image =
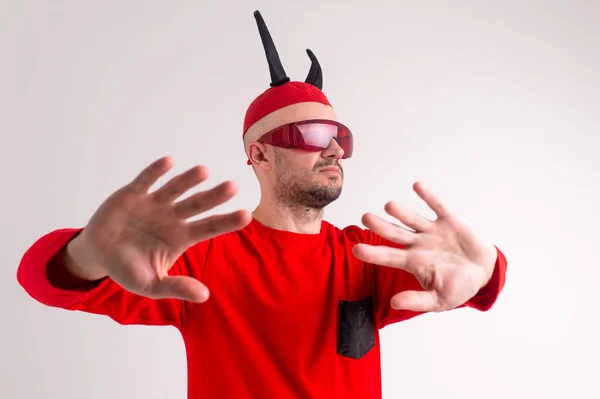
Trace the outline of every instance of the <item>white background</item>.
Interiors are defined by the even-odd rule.
[[[305,48],[314,50],[324,70],[324,88],[340,119],[355,132],[356,155],[345,163],[346,179],[342,197],[326,210],[326,219],[337,225],[359,224],[362,213],[369,211],[384,215],[383,204],[395,199],[430,218],[433,214],[411,189],[413,181],[422,180],[505,252],[509,263],[506,287],[494,308],[486,314],[469,309],[427,315],[381,330],[384,398],[599,398],[597,305],[600,180],[600,3],[596,1],[241,1],[14,1],[0,1],[1,218],[0,241],[0,398],[186,398],[186,362],[183,343],[176,329],[167,327],[120,326],[108,318],[44,307],[28,296],[16,282],[16,269],[23,253],[40,236],[59,227],[82,227],[102,201],[156,158],[170,154],[176,163],[168,178],[196,164],[208,165],[212,174],[204,188],[232,178],[239,184],[239,196],[215,210],[255,209],[260,189],[243,155],[241,129],[246,106],[270,84],[268,69],[252,12],[260,9],[270,29],[289,77],[303,81],[310,67]]]

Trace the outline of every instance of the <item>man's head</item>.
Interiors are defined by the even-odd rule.
[[[266,144],[256,141],[266,133],[278,127],[295,122],[310,120],[336,120],[335,112],[331,106],[316,102],[303,102],[290,105],[272,112],[252,125],[246,132],[244,136],[244,142],[247,155],[259,180],[262,190],[273,196],[280,203],[292,206],[300,206],[319,209],[324,207],[338,198],[341,193],[343,178],[342,159],[344,151],[336,140],[331,140],[327,148],[320,150],[304,150],[292,148],[281,148],[270,144]]]
[[[271,77],[271,87],[256,98],[248,109],[244,120],[243,137],[248,163],[252,165],[260,183],[263,194],[271,196],[280,203],[290,206],[298,206],[320,209],[339,197],[342,188],[343,174],[341,159],[350,156],[352,151],[352,135],[346,127],[336,121],[336,114],[322,90],[322,71],[318,61],[312,51],[306,50],[312,64],[305,82],[290,81],[283,68],[269,32],[258,10],[254,14],[257,23],[269,65]]]

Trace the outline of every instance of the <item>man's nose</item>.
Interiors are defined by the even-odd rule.
[[[332,139],[328,146],[324,151],[323,149],[323,157],[334,157],[338,159],[341,159],[344,154],[344,151],[335,139]]]

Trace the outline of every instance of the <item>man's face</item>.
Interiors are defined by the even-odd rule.
[[[248,155],[254,160],[255,168],[262,171],[262,186],[273,194],[278,202],[293,206],[300,206],[318,209],[322,208],[340,197],[343,180],[342,157],[344,153],[336,141],[332,140],[328,148],[322,151],[309,151],[294,149],[280,148],[273,146],[254,143],[247,148]],[[304,120],[317,119],[325,119],[336,120],[336,116],[331,107],[316,103],[301,103],[278,110],[258,122],[247,132],[245,140],[250,144],[266,132],[274,128],[285,124]]]
[[[291,205],[320,209],[334,201],[340,196],[343,183],[343,172],[341,158],[343,151],[336,142],[332,141],[328,149],[319,152],[274,148],[274,183],[273,192],[278,202]]]

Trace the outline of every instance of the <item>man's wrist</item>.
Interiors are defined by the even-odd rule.
[[[83,232],[82,232],[72,240],[69,243],[63,251],[62,260],[67,271],[75,277],[91,282],[103,279],[103,278],[107,277],[107,273],[94,256],[94,252],[91,246],[87,243]]]

